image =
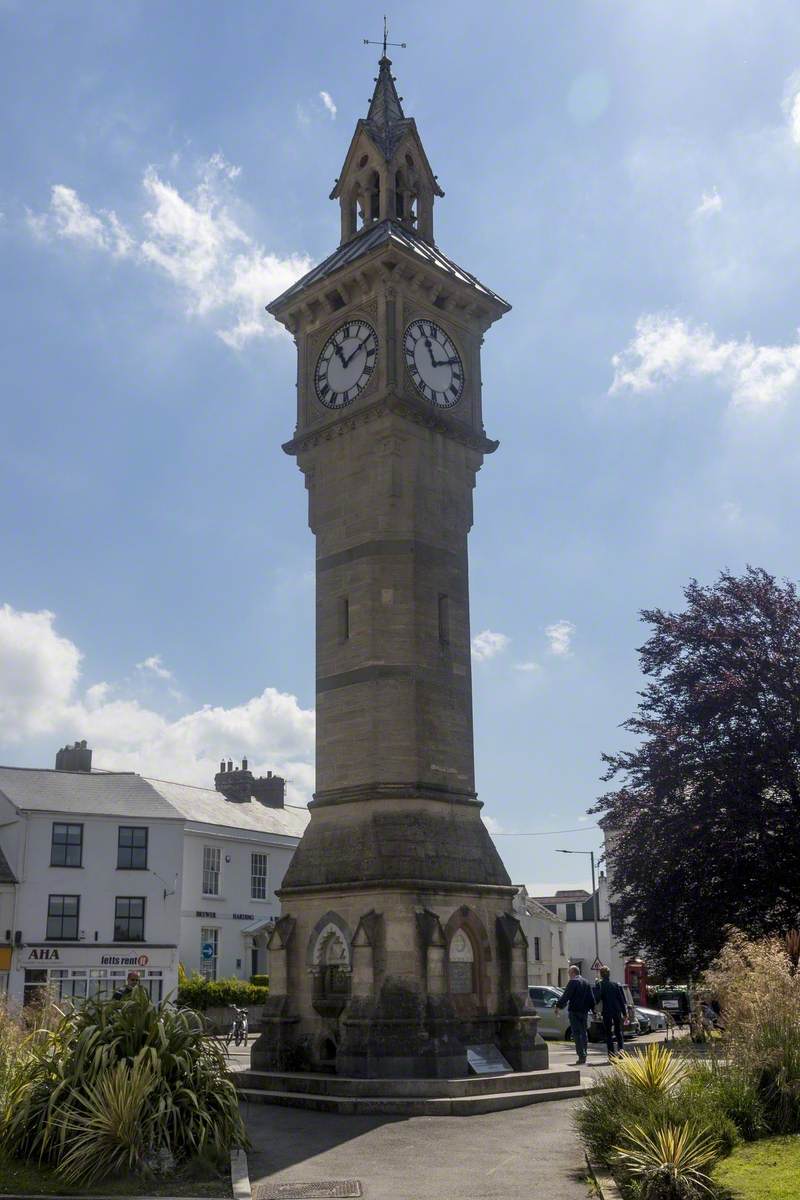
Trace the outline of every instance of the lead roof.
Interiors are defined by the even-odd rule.
[[[289,288],[267,306],[271,314],[281,308],[293,297],[299,294],[313,284],[332,275],[340,269],[351,264],[380,246],[392,244],[411,253],[455,279],[470,286],[499,304],[507,308],[507,302],[447,256],[435,246],[427,242],[414,232],[391,218],[366,226]]]

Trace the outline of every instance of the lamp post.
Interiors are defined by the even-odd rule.
[[[598,910],[599,900],[595,880],[595,863],[593,851],[580,851],[559,849],[556,852],[567,854],[582,854],[590,856],[592,883],[593,917],[594,924],[595,944],[596,956],[595,961],[600,962],[599,948]]]

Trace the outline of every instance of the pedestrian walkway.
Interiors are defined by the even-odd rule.
[[[571,1123],[576,1101],[563,1101],[472,1117],[416,1117],[408,1119],[347,1116],[271,1106],[242,1106],[254,1150],[248,1156],[253,1195],[267,1200],[280,1184],[358,1180],[365,1200],[588,1200],[586,1164]]]

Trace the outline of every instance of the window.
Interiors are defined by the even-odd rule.
[[[264,900],[268,899],[268,855],[264,853],[252,853],[251,858],[251,899]]]
[[[576,910],[576,906],[573,902],[566,904],[566,920],[569,922],[575,922],[577,919]]]
[[[117,869],[143,870],[147,869],[148,845],[148,829],[144,827],[119,827],[118,836],[118,852]]]
[[[440,646],[445,647],[449,645],[450,641],[450,626],[449,599],[446,594],[440,594],[438,600],[438,633]]]
[[[543,907],[555,914],[557,914],[557,905],[553,904],[544,904]]]
[[[145,897],[116,897],[115,905],[114,940],[127,942],[144,941],[144,919]]]
[[[340,603],[340,637],[343,642],[350,639],[350,613],[349,598],[346,596],[341,598]]]
[[[534,937],[534,961],[541,961],[540,937]]]
[[[201,951],[200,974],[206,979],[210,981],[216,980],[219,945],[219,928],[202,927],[201,932]]]
[[[52,827],[51,866],[72,867],[82,867],[82,844],[83,828],[82,824],[71,824],[54,822]]]
[[[595,916],[595,899],[593,896],[582,905],[582,919],[585,921],[593,921]],[[598,907],[598,920],[599,918],[599,905]]]
[[[203,850],[203,871],[202,890],[204,895],[215,896],[220,895],[220,876],[221,854],[220,848],[205,846]]]
[[[77,940],[79,915],[80,895],[49,895],[48,905],[46,935],[47,940]]]

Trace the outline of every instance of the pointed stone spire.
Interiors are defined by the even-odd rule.
[[[394,121],[405,119],[400,100],[395,85],[395,81],[391,73],[391,61],[384,55],[379,61],[379,73],[369,110],[367,120],[374,123],[382,128],[386,128]]]

